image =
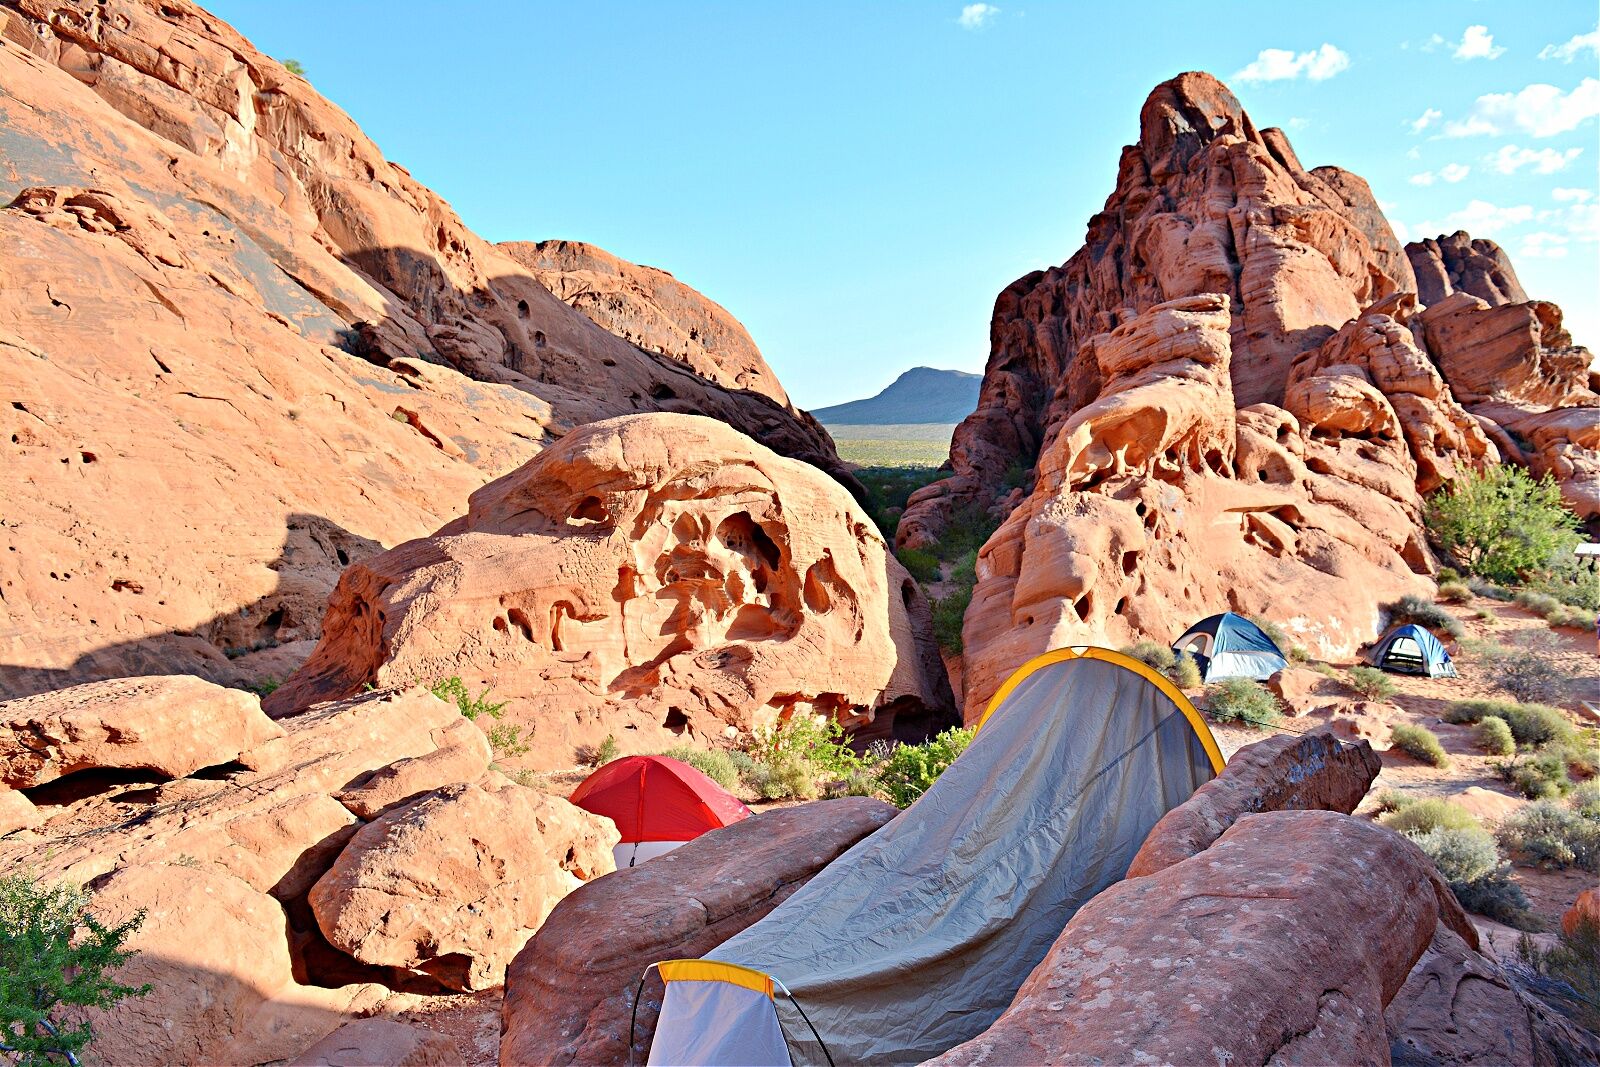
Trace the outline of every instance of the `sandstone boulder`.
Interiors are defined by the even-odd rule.
[[[1243,817],[1267,811],[1326,810],[1348,814],[1356,808],[1381,770],[1381,761],[1365,741],[1347,745],[1326,732],[1316,731],[1302,735],[1282,734],[1243,747],[1230,758],[1222,773],[1156,822],[1126,873],[1128,878],[1148,876],[1203,851]]]
[[[23,793],[13,790],[0,790],[0,836],[36,825],[44,818],[33,803]]]
[[[440,1033],[388,1019],[368,1018],[347,1023],[292,1059],[290,1067],[427,1067],[460,1063],[460,1055],[453,1041]]]
[[[1288,667],[1273,674],[1266,683],[1268,689],[1277,696],[1291,717],[1300,717],[1342,701],[1346,698],[1340,686],[1333,680],[1317,671],[1306,668]]]
[[[664,959],[700,957],[760,919],[844,851],[894,817],[894,807],[869,798],[843,798],[766,812],[702,836],[648,863],[586,883],[560,903],[507,971],[500,1062],[506,1065],[644,1062],[660,1007],[662,986],[658,978],[648,983],[638,1006],[634,1047],[628,1049],[628,1031],[636,986],[647,965]]]
[[[1417,296],[1423,304],[1431,306],[1458,292],[1465,293],[1492,306],[1524,302],[1528,300],[1507,254],[1496,242],[1486,239],[1474,239],[1464,231],[1412,242],[1404,246],[1415,275]]]
[[[475,990],[501,984],[506,966],[562,897],[583,882],[615,870],[611,850],[618,840],[615,826],[562,800],[514,785],[491,791],[470,784],[446,787],[381,817],[357,831],[328,872],[309,890],[308,902],[327,941],[363,963],[422,971],[450,989]]]
[[[151,984],[149,996],[125,998],[109,1009],[91,1009],[86,1014],[96,1034],[92,1050],[99,1062],[127,1065],[162,1065],[176,1063],[250,1064],[286,1058],[341,1024],[348,1013],[372,1008],[386,992],[370,985],[323,989],[294,984],[283,912],[273,898],[214,866],[158,863],[123,867],[92,884],[90,910],[106,925],[123,922],[143,908],[146,920],[125,945],[139,953],[115,973],[118,980],[130,985]]]
[[[1467,811],[1484,824],[1493,825],[1523,807],[1529,802],[1525,799],[1478,786],[1470,786],[1464,790],[1450,795],[1445,799]]]
[[[444,786],[477,780],[489,770],[492,752],[482,730],[463,717],[458,716],[430,734],[434,749],[418,756],[403,758],[361,777],[354,785],[338,793],[336,799],[359,818],[370,820],[393,808]]]
[[[1081,908],[990,1030],[933,1060],[934,1064],[1029,1063],[1224,1063],[1236,1065],[1387,1062],[1390,1048],[1383,1013],[1434,936],[1450,894],[1418,847],[1386,829],[1336,812],[1288,811],[1246,816],[1202,853],[1152,874],[1114,885]]]
[[[1365,742],[1378,751],[1388,751],[1392,746],[1391,735],[1394,724],[1405,720],[1402,710],[1393,704],[1371,701],[1353,701],[1335,707],[1327,727],[1335,737],[1348,742]]]
[[[330,601],[322,640],[306,665],[266,700],[274,716],[376,686],[405,685],[457,674],[474,686],[491,684],[508,717],[535,730],[539,743],[528,759],[543,767],[572,766],[574,750],[626,729],[635,744],[672,745],[684,734],[714,741],[790,715],[820,713],[856,728],[884,713],[937,728],[953,720],[952,697],[924,627],[914,627],[915,585],[894,560],[870,519],[838,485],[809,466],[781,457],[716,421],[689,416],[649,415],[593,423],[569,434],[528,465],[472,494],[467,514],[436,533],[349,568]]]
[[[1396,1067],[1462,1067],[1492,1063],[1509,1067],[1554,1067],[1600,1060],[1600,1040],[1566,1020],[1542,1002],[1522,991],[1499,964],[1475,951],[1452,930],[1441,926],[1400,990],[1385,1010],[1391,1058]]]
[[[0,782],[15,789],[36,786],[74,772],[94,768],[144,769],[167,777],[182,777],[203,768],[226,763],[284,731],[261,713],[258,699],[251,693],[221,687],[193,676],[120,679],[88,684],[0,703]]]
[[[1561,924],[1563,931],[1569,935],[1575,934],[1582,923],[1586,921],[1600,926],[1600,888],[1585,889],[1579,894],[1574,903],[1562,916]]]

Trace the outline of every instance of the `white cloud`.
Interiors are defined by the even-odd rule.
[[[1449,43],[1439,33],[1434,33],[1430,37],[1420,48],[1426,52],[1433,52]]]
[[[1556,59],[1569,64],[1585,51],[1590,51],[1600,56],[1600,27],[1595,30],[1574,36],[1561,45],[1547,45],[1537,54],[1540,59]]]
[[[1457,60],[1466,60],[1482,58],[1492,60],[1497,58],[1505,52],[1505,48],[1493,45],[1493,38],[1484,25],[1468,26],[1464,32],[1462,40],[1458,43],[1452,55]]]
[[[1434,184],[1436,180],[1436,175],[1430,171],[1426,171],[1412,175],[1408,180],[1411,184],[1421,186],[1430,186]]]
[[[1408,159],[1417,160],[1421,159],[1421,152],[1417,147],[1413,147],[1407,150],[1406,155]]]
[[[1327,80],[1351,66],[1348,54],[1327,42],[1315,50],[1297,54],[1290,50],[1278,49],[1263,49],[1255,60],[1233,75],[1230,80],[1249,83],[1266,82],[1297,79],[1303,76],[1313,81]]]
[[[1427,108],[1418,118],[1410,123],[1412,133],[1419,133],[1442,118],[1442,111],[1435,108]]]
[[[1515,93],[1488,94],[1477,98],[1467,119],[1446,123],[1444,133],[1448,138],[1489,134],[1500,134],[1518,130],[1535,137],[1546,137],[1570,131],[1600,113],[1600,79],[1589,77],[1568,93],[1548,84],[1532,84]]]
[[[1595,196],[1590,189],[1576,188],[1554,188],[1551,196],[1558,201],[1565,202],[1586,203]]]
[[[1538,231],[1524,236],[1518,253],[1520,257],[1541,258],[1564,258],[1567,254],[1568,237],[1547,231]]]
[[[1447,216],[1445,222],[1450,231],[1457,229],[1466,230],[1474,236],[1492,237],[1506,229],[1534,220],[1534,209],[1529,205],[1520,205],[1501,207],[1485,201],[1473,199],[1466,207]]]
[[[1286,125],[1293,130],[1303,130],[1309,127],[1310,123],[1309,120],[1303,117],[1290,117],[1287,121]]]
[[[1550,148],[1536,150],[1507,145],[1485,158],[1485,162],[1501,174],[1513,174],[1525,167],[1531,167],[1536,174],[1551,174],[1564,169],[1582,153],[1582,149],[1575,147],[1563,151]]]
[[[1390,219],[1391,228],[1400,242],[1404,244],[1414,239],[1411,230],[1402,221]]]
[[[1439,169],[1439,177],[1447,183],[1458,183],[1467,177],[1470,172],[1470,166],[1456,163],[1450,163]]]
[[[962,9],[957,21],[962,28],[970,30],[981,29],[1000,13],[1000,9],[993,5],[981,2],[965,5]]]

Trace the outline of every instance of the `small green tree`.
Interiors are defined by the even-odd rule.
[[[1547,563],[1553,556],[1569,554],[1579,539],[1577,518],[1563,505],[1558,486],[1547,476],[1536,481],[1519,467],[1499,464],[1481,473],[1471,472],[1429,499],[1426,522],[1431,537],[1445,554],[1472,573],[1499,582],[1512,582]]]
[[[305,77],[305,67],[296,59],[291,58],[283,60],[283,66],[288,72],[301,77]]]
[[[125,963],[136,953],[120,948],[145,920],[143,910],[119,926],[105,927],[88,910],[88,897],[81,888],[70,884],[45,885],[32,875],[17,873],[0,878],[0,1051],[19,1067],[42,1067],[49,1064],[80,1064],[78,1055],[94,1036],[89,1022],[70,1024],[59,1016],[62,1008],[85,1007],[108,1008],[125,996],[144,996],[151,986],[134,987],[111,980],[104,973]]]

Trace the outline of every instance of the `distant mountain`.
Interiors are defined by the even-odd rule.
[[[972,413],[977,404],[982,377],[978,374],[917,366],[907,371],[874,397],[813,410],[812,414],[825,425],[957,423]]]

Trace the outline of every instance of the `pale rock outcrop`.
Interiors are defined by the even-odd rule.
[[[1526,302],[1528,298],[1505,251],[1493,240],[1472,238],[1464,230],[1406,244],[1404,251],[1414,271],[1418,299],[1425,305],[1434,305],[1459,292],[1470,295],[1492,306]]]
[[[1347,693],[1339,683],[1320,672],[1306,668],[1286,667],[1267,678],[1266,686],[1279,700],[1289,717],[1300,717],[1348,700]]]
[[[897,810],[882,801],[851,796],[765,812],[700,837],[648,863],[589,882],[562,901],[507,970],[500,1061],[505,1066],[644,1062],[661,1005],[662,983],[652,975],[633,1016],[635,990],[646,966],[664,959],[700,957],[769,913],[826,865],[895,816]],[[630,1020],[634,1022],[634,1046],[628,1049]]]
[[[460,1064],[461,1056],[453,1041],[439,1033],[390,1019],[371,1018],[356,1020],[346,1024],[294,1057],[288,1067],[427,1067]]]
[[[1243,817],[1267,811],[1318,810],[1352,813],[1382,769],[1381,761],[1367,743],[1345,744],[1322,730],[1301,735],[1283,734],[1243,747],[1230,758],[1222,773],[1160,819],[1149,833],[1126,873],[1129,878],[1148,876],[1203,851]]]
[[[44,817],[35,806],[22,792],[8,789],[0,789],[0,836],[37,825]]]
[[[1264,403],[1237,410],[1232,392],[1229,299],[1204,294],[1163,303],[1084,343],[1077,363],[1096,368],[1098,395],[1055,428],[1040,457],[1035,486],[978,554],[977,584],[964,624],[965,709],[980,709],[1015,666],[1050,648],[1085,643],[1116,646],[1147,634],[1175,635],[1196,618],[1222,608],[1274,616],[1316,655],[1350,654],[1377,635],[1381,603],[1425,588],[1429,559],[1421,531],[1417,471],[1403,441],[1308,433],[1291,412]]]
[[[600,422],[573,431],[530,463],[471,495],[468,512],[436,533],[349,568],[330,601],[322,642],[303,668],[265,701],[274,716],[362,690],[460,676],[472,686],[492,684],[509,722],[524,723],[536,739],[530,763],[571,767],[575,749],[629,729],[632,743],[669,745],[686,732],[713,741],[799,712],[828,714],[854,729],[892,716],[894,732],[924,733],[953,720],[952,700],[927,629],[925,603],[866,515],[838,485],[808,465],[785,459],[712,419],[651,414]]]
[[[1492,826],[1528,804],[1526,799],[1478,786],[1471,786],[1459,792],[1449,795],[1445,799],[1465,810],[1486,825]]]
[[[1367,742],[1377,751],[1387,751],[1392,747],[1391,735],[1393,726],[1398,723],[1408,721],[1400,707],[1385,702],[1360,700],[1348,702],[1334,708],[1327,724],[1329,731],[1337,737],[1352,743]]]
[[[532,458],[547,441],[573,425],[637,411],[684,410],[725,420],[781,453],[818,463],[856,490],[824,430],[780,402],[777,384],[725,386],[759,370],[739,348],[710,347],[700,369],[627,343],[555,297],[526,268],[467,229],[449,205],[384,156],[347,116],[217,18],[187,0],[6,0],[0,51],[0,239],[7,277],[0,289],[0,481],[8,507],[0,567],[8,614],[0,639],[0,697],[23,696],[94,678],[191,672],[228,684],[287,675],[311,649],[327,596],[343,567],[389,544],[428,533],[457,512],[469,492]]]
[[[990,1030],[928,1062],[941,1065],[999,1063],[1225,1063],[1235,1065],[1387,1062],[1390,1048],[1383,1015],[1443,920],[1465,926],[1451,894],[1417,846],[1380,827],[1334,812],[1290,811],[1250,815],[1237,822],[1204,852],[1144,877],[1128,879],[1099,894],[1078,912]]]
[[[554,295],[608,331],[641,348],[681,361],[702,377],[728,388],[757,391],[793,411],[786,394],[745,328],[726,309],[658,268],[633,264],[595,246],[579,241],[551,240],[539,242],[503,242],[496,247],[526,269]]]
[[[140,769],[168,777],[185,777],[195,771],[235,760],[240,754],[284,733],[262,713],[258,699],[251,693],[224,688],[190,675],[108,680],[0,703],[0,784],[16,789],[33,787],[81,770],[100,768]]]
[[[506,966],[561,898],[581,884],[615,869],[611,850],[619,838],[614,824],[562,800],[511,784],[494,790],[468,784],[445,787],[380,817],[356,832],[329,870],[311,889],[307,901],[330,944],[366,964],[421,971],[450,989],[475,990],[501,984]]]

